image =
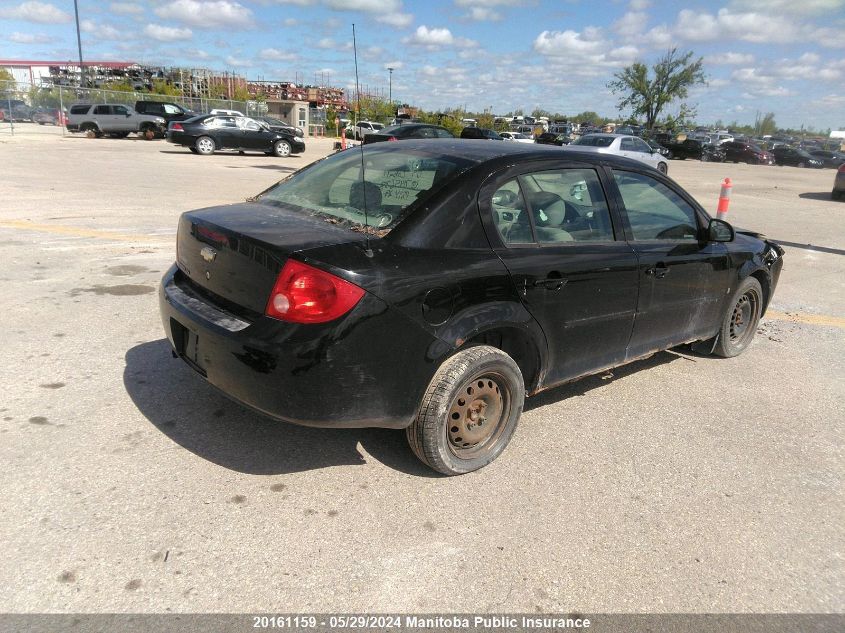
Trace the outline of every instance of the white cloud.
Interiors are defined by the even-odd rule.
[[[526,4],[526,0],[455,0],[456,6],[463,7],[517,7]]]
[[[401,10],[403,4],[398,0],[324,0],[325,4],[331,9],[342,11],[358,11],[372,13],[382,13],[387,14],[396,13]]]
[[[244,68],[252,66],[252,61],[248,59],[240,58],[235,57],[230,55],[225,58],[225,64],[229,67],[244,67]]]
[[[632,10],[636,11],[640,11],[648,8],[651,4],[649,0],[632,0],[629,5]]]
[[[613,26],[613,30],[621,36],[629,38],[639,36],[645,32],[648,20],[647,13],[635,11],[631,11],[624,14]]]
[[[317,42],[316,47],[323,49],[331,49],[335,47],[337,43],[333,39],[329,38],[322,38]]]
[[[169,42],[191,39],[193,34],[190,28],[179,28],[153,24],[148,24],[143,31],[146,36],[158,41]]]
[[[475,48],[479,43],[467,38],[459,37],[455,37],[448,28],[430,28],[424,25],[420,25],[416,30],[413,35],[404,39],[402,43],[425,47],[430,50],[435,50],[444,47]]]
[[[778,44],[802,41],[813,41],[827,47],[845,47],[845,40],[839,30],[832,28],[818,28],[810,24],[798,21],[788,15],[772,11],[760,12],[735,12],[723,7],[715,14],[686,9],[680,11],[672,32],[678,37],[691,42],[704,42],[722,39],[729,40],[740,40],[760,44]]]
[[[757,11],[775,14],[787,13],[795,15],[835,15],[845,9],[845,0],[803,0],[799,2],[792,0],[733,0],[730,5],[741,10]]]
[[[705,63],[717,65],[731,65],[752,64],[755,58],[753,54],[747,54],[732,52],[727,52],[705,56],[704,59]]]
[[[120,41],[126,38],[125,34],[113,26],[106,24],[99,24],[91,20],[81,20],[80,25],[81,31],[95,35],[97,40],[114,41]]]
[[[488,7],[471,7],[469,13],[464,16],[475,21],[502,21],[502,15],[498,12]]]
[[[143,14],[144,10],[143,7],[138,4],[127,2],[115,2],[110,4],[110,8],[112,12],[120,14],[135,15]]]
[[[287,27],[291,27],[295,26],[299,24],[298,20],[294,18],[287,18],[283,21],[283,25]]]
[[[50,37],[44,34],[38,34],[14,32],[6,38],[13,43],[26,44],[46,43],[51,41]]]
[[[54,5],[33,0],[24,2],[17,6],[0,9],[0,17],[4,18],[13,19],[46,24],[54,24],[70,22],[73,18],[70,14],[60,9]]]
[[[388,62],[383,65],[383,70],[387,70],[392,67],[395,71],[403,68],[404,66],[403,62],[397,60],[395,61]]]
[[[413,21],[413,15],[399,12],[392,13],[389,13],[377,16],[376,19],[378,22],[399,28],[407,28]]]
[[[237,2],[229,0],[177,0],[155,9],[155,14],[161,18],[177,20],[188,25],[200,28],[221,28],[228,29],[247,28],[253,26],[253,15],[251,10]]]
[[[538,35],[534,42],[534,49],[538,52],[547,56],[560,57],[575,54],[599,54],[606,46],[607,42],[597,39],[589,39],[583,34],[573,30],[567,30],[562,32],[556,31],[544,31]]]
[[[275,48],[264,48],[257,55],[262,59],[270,61],[293,61],[298,59],[298,55],[293,52],[282,51]]]

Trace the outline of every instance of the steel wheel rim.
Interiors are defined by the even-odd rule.
[[[290,155],[290,147],[287,143],[283,142],[276,143],[276,154],[283,157]]]
[[[755,318],[757,313],[758,299],[757,294],[749,290],[739,298],[732,311],[729,327],[729,335],[731,343],[735,344],[739,344],[745,341],[753,332]]]
[[[456,457],[463,459],[471,459],[482,455],[495,445],[496,441],[501,435],[510,416],[512,397],[506,381],[500,374],[484,372],[463,383],[452,402],[447,412],[446,427],[447,442],[450,450]]]
[[[198,149],[203,152],[209,152],[213,150],[213,146],[211,141],[207,139],[200,139],[197,144]]]

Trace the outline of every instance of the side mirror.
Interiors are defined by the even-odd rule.
[[[733,227],[727,222],[718,218],[714,218],[710,220],[708,227],[708,240],[714,242],[732,242],[735,238],[735,232]]]
[[[131,116],[131,115],[132,114],[127,112],[125,115],[127,118]]]

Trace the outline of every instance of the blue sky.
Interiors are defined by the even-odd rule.
[[[464,105],[471,110],[504,113],[520,107],[527,112],[537,107],[570,115],[589,109],[610,117],[617,115],[616,100],[605,87],[615,71],[636,60],[651,62],[673,45],[704,57],[709,84],[694,90],[687,101],[698,106],[698,121],[753,122],[757,112],[774,112],[780,126],[845,129],[845,0],[724,0],[717,2],[542,0],[194,0],[103,1],[79,0],[84,58],[234,70],[249,77],[309,83],[326,81],[349,89],[354,86],[351,24],[356,24],[361,85],[388,93],[388,67],[393,67],[393,97],[430,110]],[[72,0],[0,0],[0,58],[71,59],[77,57]]]

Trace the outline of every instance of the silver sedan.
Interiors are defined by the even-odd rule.
[[[652,148],[641,138],[634,136],[615,134],[586,134],[562,149],[567,149],[613,154],[633,159],[648,164],[666,175],[668,171],[668,164],[666,158]]]

